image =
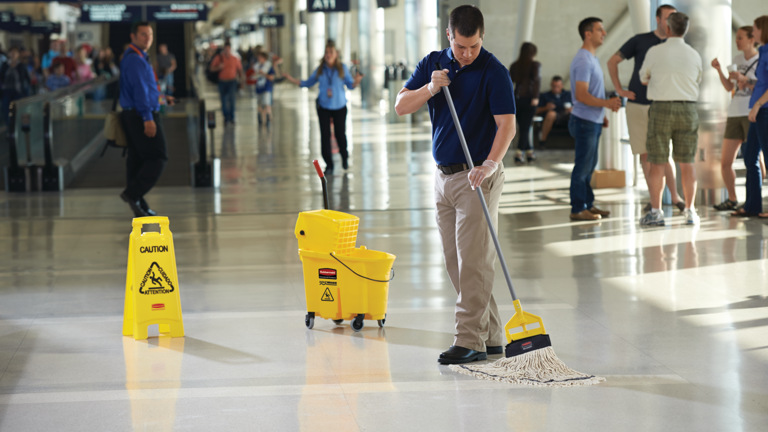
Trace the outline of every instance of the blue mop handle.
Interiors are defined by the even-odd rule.
[[[485,199],[481,187],[477,187],[476,190],[478,194],[483,210],[496,250],[513,302],[518,299],[515,292],[513,285],[496,232],[493,225],[491,216]],[[469,151],[461,125],[455,109],[451,94],[447,86],[441,88],[445,95],[464,153],[470,170],[474,168],[471,155]],[[443,70],[439,63],[436,66],[437,70]]]

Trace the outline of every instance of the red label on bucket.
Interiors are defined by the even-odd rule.
[[[334,269],[322,268],[324,269],[319,269],[319,278],[322,279],[337,279],[337,271]]]

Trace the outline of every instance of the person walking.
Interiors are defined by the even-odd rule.
[[[759,42],[761,46],[759,50],[760,59],[755,69],[756,81],[745,77],[739,81],[739,87],[754,86],[750,97],[748,118],[750,122],[750,126],[747,139],[743,146],[742,151],[747,172],[746,178],[747,194],[743,209],[734,213],[733,216],[758,216],[762,218],[768,218],[768,213],[762,213],[762,178],[758,160],[761,150],[764,155],[768,153],[768,15],[763,15],[754,21],[753,33],[755,40]]]
[[[619,96],[627,98],[626,111],[627,126],[630,137],[630,147],[634,155],[639,155],[641,167],[647,183],[650,170],[650,164],[646,147],[648,124],[648,110],[651,103],[647,97],[647,88],[641,83],[639,72],[649,49],[664,42],[667,38],[669,33],[667,18],[677,10],[671,5],[661,5],[655,11],[657,27],[655,31],[635,35],[626,42],[608,61],[607,65],[612,82]],[[664,168],[666,185],[670,193],[672,203],[682,212],[685,206],[677,191],[675,165],[668,161]],[[625,60],[634,59],[634,64],[632,76],[627,90],[623,89],[618,70],[618,64]],[[648,203],[643,209],[643,213],[650,211],[652,205]]]
[[[167,158],[167,150],[162,121],[159,113],[160,105],[160,94],[155,76],[146,51],[150,48],[153,41],[153,30],[148,22],[137,22],[132,25],[130,37],[132,42],[123,54],[120,64],[120,103],[122,107],[121,122],[127,138],[127,156],[126,163],[127,185],[119,197],[128,204],[136,217],[153,216],[157,213],[151,210],[144,197],[155,185],[162,174]],[[167,100],[170,105],[174,103],[173,97],[168,96]]]
[[[309,88],[319,82],[319,92],[316,105],[321,135],[321,152],[326,166],[325,172],[328,176],[334,173],[334,163],[331,148],[331,121],[333,121],[336,139],[342,159],[342,166],[344,170],[348,170],[348,153],[345,129],[346,128],[347,102],[344,86],[351,90],[355,89],[364,76],[360,74],[353,77],[349,71],[348,67],[341,62],[334,42],[329,40],[326,45],[324,56],[315,72],[311,74],[307,80],[301,81],[288,74],[284,74],[285,79],[298,86]]]
[[[259,125],[265,124],[269,126],[272,118],[273,86],[273,82],[275,78],[275,71],[271,63],[268,59],[268,53],[260,51],[257,55],[253,68],[256,79],[255,92],[257,96],[259,121]]]
[[[485,34],[483,14],[476,6],[458,6],[450,13],[446,33],[450,46],[444,50],[431,53],[421,60],[396,99],[395,109],[398,115],[412,114],[427,103],[432,124],[433,156],[437,165],[434,180],[436,218],[448,275],[458,295],[455,310],[455,333],[453,345],[438,357],[440,364],[460,364],[487,359],[488,354],[502,354],[506,341],[496,302],[492,293],[495,270],[496,253],[480,202],[474,189],[480,187],[485,197],[494,227],[498,227],[498,209],[505,178],[502,160],[515,136],[516,114],[513,86],[508,70],[495,56],[482,47]],[[449,87],[466,136],[475,168],[469,169],[446,98],[439,94],[443,87]]]
[[[222,52],[214,57],[211,63],[211,72],[218,72],[218,87],[221,99],[222,108],[225,124],[235,124],[235,108],[237,92],[241,82],[245,82],[245,77],[241,61],[237,57],[233,55],[230,43],[227,41]]]
[[[159,44],[158,48],[157,65],[157,70],[165,70],[164,78],[166,86],[165,94],[172,96],[175,89],[174,73],[177,68],[177,62],[174,54],[169,52],[167,44]]]
[[[652,101],[649,112],[647,139],[648,160],[651,164],[648,180],[648,184],[652,208],[640,221],[641,226],[665,226],[664,215],[661,205],[666,165],[669,161],[671,139],[674,159],[680,165],[681,177],[685,201],[684,214],[686,225],[699,225],[699,218],[694,207],[695,196],[697,184],[694,163],[697,150],[699,121],[697,109],[697,103],[699,96],[699,84],[702,78],[702,63],[700,55],[682,39],[689,29],[689,19],[686,14],[675,12],[668,16],[668,37],[666,42],[649,48],[639,74],[642,83],[648,86],[647,97]]]
[[[750,109],[749,105],[754,85],[747,85],[739,88],[734,83],[745,77],[752,80],[756,80],[755,72],[760,56],[757,50],[752,26],[744,26],[737,30],[735,42],[738,50],[743,53],[734,57],[728,76],[724,75],[717,57],[712,61],[711,66],[717,70],[722,84],[726,91],[734,93],[730,104],[723,142],[721,158],[721,170],[723,181],[728,192],[728,198],[719,204],[713,206],[717,211],[737,210],[738,202],[735,186],[736,175],[733,165],[740,146],[746,141],[750,125],[748,117]]]
[[[510,65],[509,72],[515,89],[515,103],[517,110],[517,121],[520,127],[518,136],[518,149],[516,150],[515,161],[518,166],[535,161],[536,157],[534,152],[530,134],[533,121],[538,106],[541,81],[541,63],[534,61],[537,53],[537,48],[533,43],[525,42],[521,47],[518,59]]]
[[[89,81],[95,78],[92,68],[88,61],[88,54],[84,46],[80,46],[76,51],[76,55],[75,60],[76,68],[75,73],[76,79],[73,83],[75,84],[82,83]]]
[[[594,221],[610,215],[609,211],[599,209],[594,204],[594,194],[590,184],[592,174],[597,164],[598,146],[602,128],[608,128],[608,121],[604,113],[604,107],[617,112],[621,106],[621,98],[605,98],[604,78],[599,61],[595,54],[598,47],[602,45],[607,34],[600,18],[590,17],[581,21],[577,29],[583,41],[582,48],[578,51],[570,66],[570,77],[574,98],[573,108],[569,121],[569,132],[575,140],[575,162],[571,177],[570,188],[571,211],[570,219],[576,221]]]
[[[8,52],[8,60],[0,66],[0,87],[2,91],[2,117],[8,125],[10,110],[10,104],[14,101],[22,98],[27,95],[30,85],[30,79],[26,65],[21,62],[19,49],[12,46]]]

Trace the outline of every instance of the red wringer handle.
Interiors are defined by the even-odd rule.
[[[327,182],[324,174],[321,168],[318,160],[314,160],[313,163],[319,177],[320,177],[322,185],[324,202],[324,206],[326,210],[329,210],[329,200],[327,188]]]

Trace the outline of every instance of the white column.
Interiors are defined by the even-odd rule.
[[[515,44],[513,47],[513,61],[516,60],[519,55],[521,45],[525,42],[532,42],[536,7],[537,0],[520,0],[518,16],[518,22],[515,39]]]
[[[633,31],[635,34],[642,33],[646,33],[651,31],[651,5],[650,0],[627,0],[632,23]]]

